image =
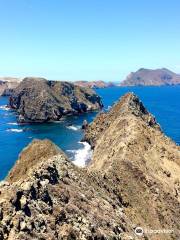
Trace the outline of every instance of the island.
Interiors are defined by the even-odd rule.
[[[100,110],[103,106],[101,99],[93,90],[89,88],[85,88],[77,86],[69,82],[49,81],[43,78],[34,78],[30,77],[24,79],[14,90],[12,94],[9,99],[9,107],[17,111],[18,117],[18,121],[22,123],[38,123],[54,121],[59,121],[63,116],[72,115],[78,114],[90,111]]]
[[[99,88],[103,88],[112,87],[116,86],[116,84],[112,82],[107,82],[100,80],[96,80],[98,81],[77,81],[73,82],[74,84],[82,87],[85,87],[96,88],[94,89]]]
[[[126,78],[126,79],[122,81],[119,85],[120,86],[158,86],[179,85],[180,83],[180,74],[177,74],[165,68],[152,70],[153,69],[149,69],[141,68],[139,70],[135,72],[131,72]]]

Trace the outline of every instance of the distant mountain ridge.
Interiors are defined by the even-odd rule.
[[[131,72],[126,78],[125,80],[120,83],[120,86],[153,86],[172,85],[176,85],[180,84],[180,74],[177,74],[165,68],[159,69],[154,69],[156,70],[150,69],[140,68],[139,70],[135,72]]]

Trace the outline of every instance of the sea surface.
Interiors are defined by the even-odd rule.
[[[19,154],[25,146],[35,138],[38,139],[42,139],[47,138],[51,140],[65,151],[70,158],[79,166],[84,166],[85,162],[90,158],[92,153],[90,147],[87,143],[82,143],[81,140],[83,136],[83,131],[80,129],[82,124],[85,119],[90,123],[99,112],[88,113],[77,116],[69,117],[59,122],[42,124],[34,124],[18,125],[16,121],[16,113],[6,107],[8,101],[8,97],[0,97],[0,180],[4,179],[17,159]],[[102,98],[104,105],[104,110],[106,111],[124,94],[128,92],[133,92],[138,95],[143,102],[145,106],[156,118],[165,133],[170,137],[178,144],[180,144],[180,86],[168,86],[166,87],[116,87],[101,89],[97,89],[96,91]]]

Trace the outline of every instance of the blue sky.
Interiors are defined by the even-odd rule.
[[[180,0],[76,0],[0,0],[0,29],[1,33],[0,38],[0,76],[41,76],[49,79],[70,80],[101,80],[119,81],[125,78],[128,73],[142,67],[149,68],[158,68],[165,67],[180,73]]]

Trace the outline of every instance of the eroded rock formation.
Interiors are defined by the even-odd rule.
[[[10,98],[9,104],[11,108],[16,109],[19,116],[19,122],[40,122],[55,121],[59,120],[63,116],[76,114],[100,109],[103,106],[100,97],[92,90],[88,88],[82,88],[68,82],[49,81],[45,79],[39,78],[25,78],[15,90]]]

